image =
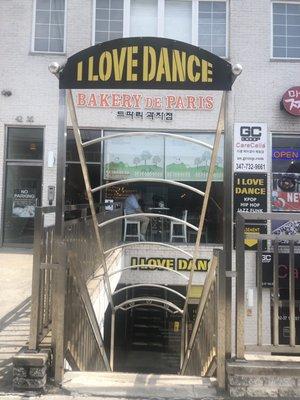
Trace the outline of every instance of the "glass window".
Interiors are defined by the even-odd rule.
[[[198,27],[198,46],[215,54],[222,57],[226,57],[226,2],[212,1],[200,1],[199,4]]]
[[[66,156],[66,161],[74,161],[79,162],[79,159],[75,140],[74,135],[72,129],[68,129],[67,135]],[[99,163],[101,159],[101,143],[97,143],[92,145],[85,148],[84,152],[87,162],[94,162]],[[81,129],[81,135],[83,142],[85,142],[97,138],[101,136],[101,131],[92,130],[86,129]]]
[[[66,157],[66,204],[85,204],[89,202],[86,194],[84,181],[80,164],[75,140],[72,129],[68,129],[67,134]],[[100,185],[101,173],[101,143],[97,143],[90,146],[86,147],[84,151],[88,169],[90,181],[92,188]],[[101,137],[101,131],[86,129],[81,129],[81,134],[83,142],[85,142],[96,138]],[[97,192],[93,196],[96,203],[100,202],[101,193]]]
[[[165,23],[164,36],[168,38],[179,40],[184,42],[191,43],[192,33],[191,29],[192,25],[191,23],[192,19],[192,1],[170,0],[165,0]]]
[[[13,243],[32,243],[34,234],[34,224],[35,206],[41,206],[41,200],[42,166],[16,165],[7,165],[6,170],[5,204],[4,211],[4,243],[8,244]]]
[[[300,58],[300,4],[282,3],[273,3],[273,57],[286,58]]]
[[[65,7],[65,0],[36,0],[35,20],[34,41],[34,51],[43,52],[64,52],[64,41]]]
[[[299,136],[284,135],[280,136],[273,136],[272,157],[272,211],[300,212],[300,149]]]
[[[205,192],[206,183],[211,155],[211,151],[204,147],[190,142],[171,138],[155,137],[125,137],[106,141],[104,147],[103,177],[106,182],[117,180],[135,178],[164,178],[180,182]],[[131,194],[137,191],[143,193],[139,203],[145,212],[161,212],[163,203],[163,211],[171,216],[182,218],[183,212],[187,210],[187,221],[196,226],[199,224],[199,215],[204,199],[196,193],[181,187],[165,184],[146,182],[127,185],[118,185],[109,187],[104,194],[106,199],[112,199],[117,202],[123,202]],[[220,150],[217,161],[206,218],[205,228],[203,234],[202,241],[212,243],[220,243],[222,239],[223,187],[223,143],[221,143]],[[180,226],[172,230],[169,219],[162,222],[160,218],[152,218],[146,233],[146,239],[158,241],[170,241],[171,233],[180,234]],[[214,138],[214,133],[187,133],[188,136],[212,145]],[[196,238],[195,232],[188,227],[186,234],[187,242],[194,242]],[[114,132],[106,131],[104,135],[110,135]]]
[[[157,0],[131,0],[130,23],[130,36],[157,36],[157,13],[158,11]]]
[[[123,37],[123,0],[96,0],[96,10],[95,33],[95,43],[100,43],[106,41]]]
[[[19,159],[42,160],[43,158],[43,129],[39,128],[21,128],[8,128],[7,149],[7,159],[14,159],[21,160]]]

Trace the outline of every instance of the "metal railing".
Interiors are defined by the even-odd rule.
[[[258,352],[283,353],[287,354],[300,353],[300,345],[296,343],[295,292],[295,250],[300,242],[300,236],[299,232],[300,220],[299,214],[283,213],[262,213],[258,214],[242,213],[237,213],[236,222],[236,331],[235,350],[237,359],[243,359],[246,352]],[[246,263],[245,248],[245,239],[257,240],[256,267],[256,300],[254,297],[252,307],[256,307],[256,344],[248,344],[245,335],[245,319],[247,306],[245,296],[245,267]],[[287,307],[287,314],[289,343],[283,344],[279,337],[280,309],[280,276],[279,271],[281,254],[285,254],[288,261],[288,298],[285,302]],[[265,225],[271,224],[275,221],[281,221],[281,228],[270,234],[245,232],[245,222],[251,223],[259,221]],[[271,278],[269,284],[270,295],[269,300],[269,312],[262,312],[265,308],[263,300],[263,270],[266,259],[271,266]],[[267,337],[264,332],[268,333]],[[297,252],[299,253],[299,246]]]
[[[224,255],[222,250],[214,250],[214,255],[208,272],[205,280],[203,292],[199,303],[195,320],[190,337],[189,336],[187,326],[187,316],[185,315],[183,319],[182,352],[184,356],[181,369],[181,374],[189,375],[210,376],[216,374],[219,388],[225,388],[225,284],[226,286],[225,278]]]
[[[66,348],[65,355],[68,362],[73,370],[96,371],[110,370],[109,362],[106,355],[102,338],[98,323],[84,278],[82,275],[82,266],[79,261],[79,252],[72,252],[69,256],[69,267],[67,281],[67,291],[66,300],[67,310],[65,324],[65,340]]]
[[[51,330],[52,316],[52,290],[51,290],[53,274],[52,269],[48,267],[52,265],[53,258],[54,238],[54,226],[44,227],[45,214],[51,213],[55,213],[55,207],[35,207],[34,235],[33,256],[32,286],[31,307],[30,329],[29,342],[29,349],[35,350],[49,332]]]
[[[45,214],[55,213],[55,207],[37,207],[35,215],[35,227],[34,246],[31,313],[29,349],[36,350],[47,334],[52,333],[52,347],[56,349],[56,339],[59,335],[57,324],[53,326],[52,321],[53,309],[57,308],[56,297],[58,283],[55,273],[64,270],[66,294],[64,307],[66,311],[63,318],[65,322],[64,335],[64,352],[55,351],[60,358],[66,356],[69,363],[74,369],[89,370],[100,370],[109,369],[109,364],[106,357],[98,324],[89,295],[86,283],[93,274],[101,268],[101,261],[98,255],[97,244],[93,234],[92,216],[87,216],[88,206],[70,207],[66,206],[66,211],[80,211],[81,217],[65,222],[64,242],[59,244],[55,243],[54,225],[44,227]],[[122,223],[115,223],[113,229],[106,228],[103,238],[104,248],[110,248],[118,244],[121,238],[122,230]],[[99,223],[122,214],[121,208],[106,212],[102,209],[97,216]]]

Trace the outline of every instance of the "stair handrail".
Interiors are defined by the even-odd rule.
[[[225,311],[226,307],[225,300],[225,279],[224,256],[223,250],[215,249],[213,255],[210,267],[205,279],[203,291],[198,306],[195,320],[190,338],[187,338],[188,334],[186,329],[181,329],[184,334],[183,341],[184,350],[181,365],[181,375],[186,374],[188,368],[191,363],[192,354],[198,352],[195,346],[201,328],[206,324],[209,332],[208,338],[206,338],[209,342],[211,349],[207,352],[205,360],[201,360],[201,353],[195,370],[189,371],[193,374],[199,374],[202,376],[211,376],[216,369],[218,386],[225,389]],[[187,321],[187,314],[184,314],[182,320],[185,325]],[[205,319],[209,305],[211,309],[207,319]],[[202,346],[206,347],[202,341]]]
[[[78,262],[76,262],[76,253],[70,251],[68,258],[69,259],[70,273],[75,282],[74,282],[83,308],[91,329],[95,340],[95,344],[97,349],[101,355],[104,366],[107,371],[111,371],[109,361],[106,353],[102,336],[99,325],[90,296],[88,290],[86,283],[83,278],[80,270],[78,267]],[[82,369],[87,370],[89,366],[84,364]],[[69,347],[68,352],[72,353]]]

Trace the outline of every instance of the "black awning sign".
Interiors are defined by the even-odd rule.
[[[68,58],[67,62],[60,75],[60,88],[95,88],[112,89],[117,88],[140,89],[169,89],[192,90],[231,90],[232,80],[231,64],[219,57],[207,51],[186,43],[165,38],[147,37],[135,37],[114,40],[102,43],[88,48]]]

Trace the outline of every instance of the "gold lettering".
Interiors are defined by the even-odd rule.
[[[172,81],[175,82],[178,80],[182,82],[186,80],[186,53],[184,52],[181,53],[181,58],[179,50],[174,50],[172,54]]]
[[[101,55],[99,61],[99,74],[100,80],[105,81],[109,80],[111,76],[112,72],[112,56],[110,52],[106,51],[104,51]]]
[[[169,62],[168,53],[168,49],[166,48],[162,48],[160,53],[158,66],[157,71],[156,81],[161,81],[162,77],[162,75],[165,75],[165,78],[167,82],[170,82],[171,80],[171,74]]]
[[[205,74],[206,73],[207,80],[205,81],[208,82],[212,82],[213,69],[212,71],[213,66],[212,64],[203,60],[202,61],[202,74]],[[203,78],[203,75],[202,75],[202,79],[204,82]],[[205,64],[207,65],[204,65]]]
[[[200,72],[194,72],[194,65],[197,65],[195,66],[200,67],[200,61],[198,57],[194,55],[190,55],[188,58],[187,65],[187,71],[188,77],[191,82],[198,82],[200,79]]]
[[[149,46],[144,46],[143,63],[143,81],[147,82],[153,80],[155,76],[156,64],[156,53],[153,47]],[[149,69],[149,65],[150,63],[150,67]]]
[[[122,80],[124,67],[125,62],[125,58],[127,49],[125,48],[121,48],[120,55],[118,58],[118,51],[117,49],[113,49],[112,51],[113,55],[113,59],[114,71],[115,79],[116,81],[120,81]]]
[[[128,47],[127,54],[127,81],[137,81],[137,74],[133,72],[133,70],[136,66],[137,68],[137,59],[134,59],[133,56],[135,54],[138,52],[138,46],[131,46],[133,47]]]
[[[82,81],[83,67],[83,63],[82,61],[78,63],[77,66],[77,81]]]
[[[88,65],[88,80],[91,81],[96,81],[98,80],[98,76],[96,75],[94,75],[94,58],[92,55],[90,58],[89,56]]]

